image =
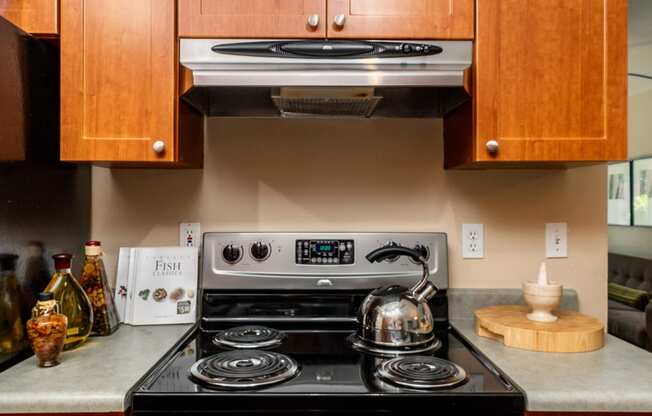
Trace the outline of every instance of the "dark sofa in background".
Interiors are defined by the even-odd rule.
[[[610,299],[608,303],[608,333],[646,349],[652,352],[652,303],[649,303],[643,311]],[[632,288],[646,291],[652,294],[652,260],[616,254],[609,253],[608,264],[608,281]]]

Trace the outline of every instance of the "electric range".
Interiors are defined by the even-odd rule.
[[[442,413],[488,412],[499,415],[521,415],[524,411],[524,396],[514,383],[449,325],[447,295],[448,279],[446,234],[436,233],[205,233],[203,243],[200,283],[201,295],[198,323],[148,374],[132,391],[132,411],[136,414],[295,414],[324,413],[391,414],[423,414],[425,406]],[[372,265],[363,256],[383,245],[400,245],[418,249],[428,261],[432,282],[441,290],[429,301],[435,320],[435,342],[424,350],[369,350],[356,345],[358,307],[371,289],[390,284],[412,285],[420,279],[422,268],[404,256]]]

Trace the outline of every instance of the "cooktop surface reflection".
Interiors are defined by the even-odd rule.
[[[252,389],[233,389],[215,388],[191,376],[190,368],[201,359],[231,350],[217,345],[214,341],[215,333],[197,333],[192,336],[174,352],[169,361],[157,371],[139,388],[138,392],[161,393],[200,393],[214,395],[227,395],[324,394],[395,394],[406,393],[431,395],[477,393],[509,393],[515,391],[506,381],[483,364],[478,356],[466,346],[454,333],[444,330],[436,334],[443,344],[438,350],[427,355],[447,360],[464,369],[467,376],[466,381],[456,386],[433,389],[415,389],[398,386],[383,380],[378,374],[379,365],[391,358],[382,358],[359,352],[353,349],[348,339],[352,331],[304,331],[283,331],[285,338],[278,346],[261,350],[287,355],[298,364],[298,372],[292,377],[276,384]]]

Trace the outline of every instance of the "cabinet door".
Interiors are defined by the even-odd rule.
[[[61,0],[61,159],[71,161],[139,162],[174,161],[176,157],[175,127],[176,75],[175,0]],[[156,141],[163,141],[164,149],[158,152],[153,148]]]
[[[179,0],[179,37],[240,38],[320,38],[325,37],[326,0]]]
[[[626,158],[627,52],[627,0],[478,0],[474,91],[476,123],[475,160],[480,161],[606,161]],[[486,149],[488,140],[496,140],[498,147],[497,153]]]
[[[58,34],[58,4],[57,0],[0,0],[0,15],[19,27],[26,32],[38,35],[54,35]]]
[[[396,39],[473,39],[473,0],[328,0],[328,38]]]

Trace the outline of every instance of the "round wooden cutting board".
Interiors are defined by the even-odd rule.
[[[546,352],[585,352],[600,349],[604,344],[604,326],[600,321],[593,317],[570,311],[556,311],[552,312],[559,318],[556,322],[544,323],[530,321],[525,315],[531,311],[528,307],[519,305],[500,305],[482,308],[475,311],[475,330],[478,335],[500,341],[507,346],[528,350]]]

